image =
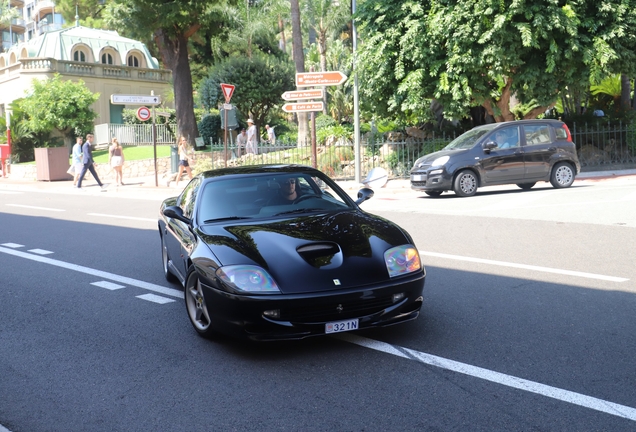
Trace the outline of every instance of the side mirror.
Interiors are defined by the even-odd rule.
[[[183,212],[181,208],[177,206],[167,206],[163,211],[164,216],[175,219],[179,220],[189,225],[193,222],[188,218],[184,216],[183,217]]]
[[[497,148],[498,146],[498,144],[497,143],[493,141],[489,141],[489,142],[484,143],[482,147],[485,153],[490,153],[491,150]]]
[[[374,196],[374,192],[372,189],[368,188],[364,188],[360,189],[357,195],[358,199],[354,202],[358,205]]]

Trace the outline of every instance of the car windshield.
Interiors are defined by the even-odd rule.
[[[339,211],[354,208],[346,194],[335,183],[325,176],[317,176],[315,172],[307,173],[295,172],[254,174],[242,177],[229,176],[215,178],[205,184],[197,199],[198,219],[203,223],[212,223],[231,220],[252,219],[317,212]]]
[[[479,139],[486,134],[490,132],[493,128],[479,128],[477,129],[473,129],[464,133],[450,143],[444,148],[445,150],[462,149],[467,149],[472,148]]]

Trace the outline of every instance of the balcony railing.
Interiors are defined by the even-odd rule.
[[[68,61],[58,60],[47,58],[25,58],[20,60],[20,64],[12,65],[11,70],[7,73],[0,75],[0,82],[11,78],[16,74],[23,72],[32,72],[57,73],[64,75],[69,75],[92,76],[97,77],[149,81],[164,83],[168,83],[171,78],[171,71],[162,69],[145,69],[126,66],[110,65],[95,63]]]

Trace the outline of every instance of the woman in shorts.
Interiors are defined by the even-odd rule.
[[[123,180],[123,175],[122,170],[124,162],[124,155],[122,146],[118,142],[117,138],[112,138],[112,144],[109,149],[109,164],[115,172],[117,185],[124,185]]]
[[[178,174],[175,181],[175,186],[178,186],[178,183],[184,170],[186,171],[190,179],[192,179],[192,174],[191,169],[189,165],[188,154],[188,149],[187,140],[181,135],[178,148],[179,160],[179,169]]]

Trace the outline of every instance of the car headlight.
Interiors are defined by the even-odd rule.
[[[384,257],[388,272],[390,277],[394,277],[421,270],[421,264],[418,251],[413,245],[404,245],[389,249],[384,253]]]
[[[443,156],[436,159],[432,162],[431,167],[437,167],[442,166],[447,163],[450,158],[449,156]]]
[[[269,275],[267,271],[257,266],[249,265],[233,265],[218,268],[216,274],[224,283],[237,290],[249,293],[261,293],[265,294],[274,293],[281,293],[274,279]]]

